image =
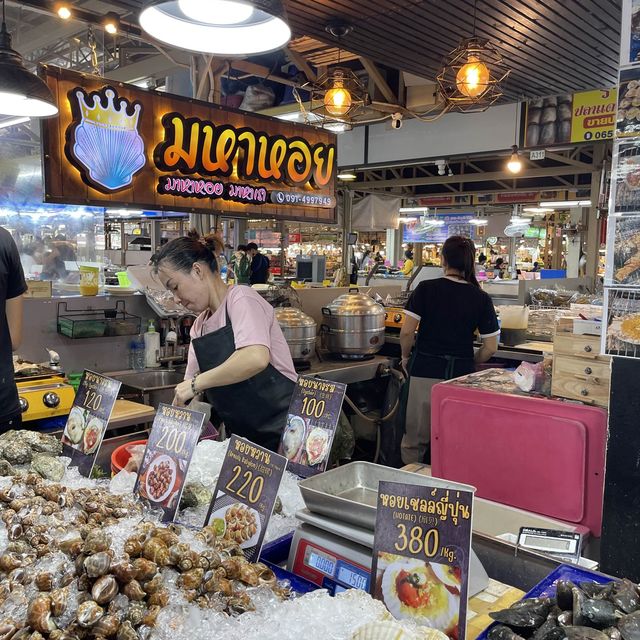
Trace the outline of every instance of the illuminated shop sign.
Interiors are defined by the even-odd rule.
[[[108,83],[104,79],[46,66],[43,75],[59,101],[60,116],[42,123],[45,166],[45,201],[104,206],[129,205],[144,209],[220,213],[231,216],[266,215],[272,218],[335,222],[336,138],[329,132],[161,93],[145,91],[129,85]]]

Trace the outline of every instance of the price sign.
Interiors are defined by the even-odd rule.
[[[121,382],[93,372],[85,370],[82,377],[63,433],[62,440],[64,455],[71,458],[71,466],[76,466],[81,474],[86,477],[90,476],[110,418],[120,388]]]
[[[371,588],[373,596],[383,601],[391,613],[398,619],[410,618],[418,624],[438,629],[452,638],[461,640],[465,639],[471,536],[473,489],[462,484],[460,489],[411,485],[389,482],[380,482],[374,543]]]
[[[282,477],[287,463],[284,457],[236,436],[232,436],[229,441],[228,450],[219,475],[212,503],[209,509],[206,521],[208,525],[213,525],[218,535],[238,543],[249,561],[254,562],[258,560],[269,520],[273,510]]]
[[[325,471],[329,462],[331,449],[339,419],[346,388],[345,384],[312,377],[299,376],[290,404],[286,425],[279,448],[279,453],[285,456],[289,463],[288,467],[290,471],[302,477],[307,477]]]
[[[205,417],[203,413],[185,408],[160,404],[155,417],[136,482],[134,492],[153,506],[163,509],[163,522],[170,522],[174,520],[179,504],[191,459],[200,436]]]

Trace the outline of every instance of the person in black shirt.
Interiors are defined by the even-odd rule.
[[[247,252],[252,258],[250,280],[250,284],[266,284],[269,276],[269,259],[264,255],[259,252],[257,244],[252,242],[247,245]]]
[[[14,376],[12,353],[20,344],[22,337],[22,295],[27,289],[20,260],[19,252],[9,232],[0,227],[0,432],[18,428],[21,423],[21,413]]]
[[[430,399],[432,386],[441,381],[475,372],[475,364],[488,361],[497,350],[499,327],[492,299],[480,287],[475,275],[475,247],[470,239],[454,235],[445,242],[441,253],[445,277],[421,282],[407,301],[405,319],[401,331],[402,366],[409,377],[409,388],[404,437],[402,443],[402,459],[405,464],[423,462],[430,443]],[[476,330],[480,335],[482,346],[474,355],[474,343]],[[418,333],[414,343],[416,328]]]

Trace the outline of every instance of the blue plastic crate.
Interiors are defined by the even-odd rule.
[[[291,584],[293,590],[300,595],[317,590],[319,587],[315,584],[288,571],[279,566],[279,564],[286,561],[288,557],[293,538],[293,532],[287,535],[272,541],[263,546],[259,560],[273,570],[278,580],[288,580]]]
[[[523,599],[539,597],[550,597],[555,596],[556,584],[559,579],[569,580],[575,583],[586,582],[594,582],[600,584],[606,584],[616,579],[598,572],[592,571],[570,564],[562,564],[536,585],[526,594]],[[489,630],[499,623],[494,622],[485,629],[477,638],[477,640],[486,640]]]

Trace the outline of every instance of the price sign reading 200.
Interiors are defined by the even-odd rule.
[[[180,431],[176,428],[172,428],[162,427],[162,434],[156,445],[158,449],[163,449],[173,452],[180,456],[184,451],[187,435],[187,431]]]
[[[394,545],[395,549],[400,553],[408,550],[410,554],[417,555],[423,553],[428,558],[433,558],[438,554],[439,544],[439,531],[435,528],[429,529],[425,532],[421,526],[414,526],[407,534],[407,527],[403,524],[397,524],[398,534],[398,540]]]
[[[225,487],[231,493],[236,495],[240,498],[248,501],[252,504],[257,503],[261,496],[264,485],[264,476],[254,475],[252,471],[246,470],[243,474],[240,465],[233,466],[233,473],[232,477]],[[234,487],[237,481],[241,484],[238,488]]]

